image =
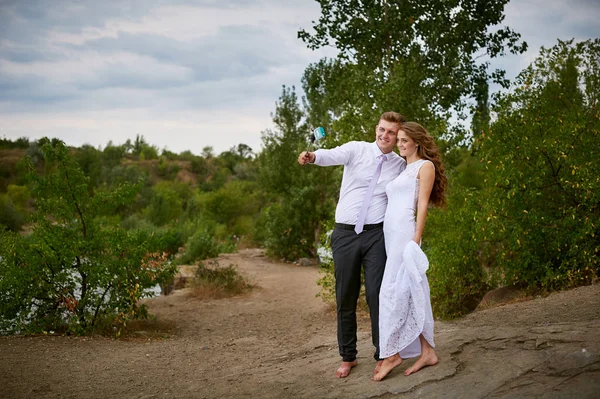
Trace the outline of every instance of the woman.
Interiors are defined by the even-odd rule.
[[[420,357],[404,374],[409,375],[424,367],[437,364],[438,359],[434,350],[433,333],[433,318],[429,295],[429,287],[425,273],[428,267],[428,261],[420,246],[429,204],[445,207],[445,192],[447,185],[439,151],[432,138],[422,126],[414,122],[407,122],[402,124],[398,134],[398,147],[400,154],[407,162],[406,169],[386,187],[388,202],[384,223],[384,231],[387,259],[380,295],[379,327],[380,331],[380,357],[385,358],[373,380],[380,381],[395,367],[401,364],[403,358]]]

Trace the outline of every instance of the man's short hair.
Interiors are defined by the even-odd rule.
[[[401,124],[407,121],[406,120],[404,116],[396,112],[392,111],[389,111],[382,114],[380,119],[382,119],[388,122],[400,124]]]

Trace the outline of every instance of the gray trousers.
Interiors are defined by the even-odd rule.
[[[352,230],[344,230],[336,227],[333,232],[331,238],[336,284],[337,330],[339,353],[343,361],[350,362],[356,359],[357,328],[356,311],[361,285],[361,264],[364,269],[366,298],[370,312],[372,335],[372,341],[375,348],[374,358],[379,361],[379,294],[385,267],[386,257],[383,228],[364,231],[358,235]]]

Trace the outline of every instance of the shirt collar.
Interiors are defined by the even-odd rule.
[[[373,156],[378,159],[382,154],[386,159],[387,162],[389,159],[390,154],[383,154],[383,153],[378,146],[376,142],[373,142],[372,145]]]

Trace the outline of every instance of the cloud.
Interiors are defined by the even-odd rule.
[[[198,148],[211,144],[218,153],[242,142],[257,150],[260,146],[260,132],[271,126],[270,116],[283,85],[298,85],[304,68],[326,52],[311,52],[296,38],[297,30],[318,16],[318,4],[297,0],[280,3],[276,1],[179,1],[166,3],[160,0],[104,2],[58,0],[50,4],[40,1],[4,1],[0,7],[0,136],[58,137],[73,145],[89,143],[95,146],[105,145],[108,141],[121,142],[143,133],[149,142],[175,150]]]
[[[95,1],[87,0],[0,0],[0,136],[58,137],[73,145],[88,143],[97,146],[106,144],[110,140],[121,142],[143,133],[150,143],[173,150],[200,148],[210,144],[218,153],[242,142],[256,150],[260,147],[260,131],[272,127],[270,116],[283,85],[299,87],[302,74],[308,64],[336,53],[331,47],[312,52],[296,37],[300,28],[312,30],[312,22],[320,17],[319,3],[311,0],[178,0],[166,2],[162,0]],[[525,56],[508,56],[492,62],[492,66],[504,68],[512,78],[535,58],[541,45],[552,46],[557,39],[599,37],[600,8],[595,0],[572,0],[567,4],[558,0],[522,0],[507,4],[505,23],[521,34],[531,47]]]
[[[527,42],[529,48],[524,54],[518,55],[509,54],[491,61],[491,68],[505,70],[507,78],[513,79],[536,59],[542,46],[548,48],[558,43],[558,39],[563,40],[575,39],[577,41],[581,41],[600,37],[600,26],[597,22],[600,18],[600,4],[595,0],[571,0],[567,3],[561,0],[521,0],[509,2],[504,9],[506,17],[503,24],[508,26],[521,35],[521,39]],[[498,85],[490,85],[490,91],[499,91]]]
[[[0,50],[0,74],[10,90],[0,100],[13,99],[13,107],[3,104],[3,108],[26,107],[28,97],[32,104],[42,104],[51,88],[57,89],[55,98],[63,103],[49,103],[48,108],[58,108],[71,99],[82,107],[88,102],[97,106],[112,88],[120,95],[114,102],[123,104],[125,97],[132,107],[143,106],[145,98],[173,96],[169,103],[181,106],[216,105],[220,100],[240,102],[240,95],[270,95],[273,101],[279,93],[281,85],[290,82],[269,80],[264,77],[274,78],[283,75],[277,72],[290,67],[293,71],[292,84],[298,82],[303,67],[310,62],[309,52],[290,34],[295,32],[284,16],[291,16],[292,22],[302,13],[281,6],[277,3],[240,1],[181,3],[163,6],[135,8],[141,3],[131,2],[128,13],[123,13],[123,6],[98,10],[94,2],[82,7],[64,0],[62,12],[39,6],[44,12],[32,11],[36,6],[25,7],[14,5],[3,12],[1,20],[16,28],[35,21],[39,36],[3,38]],[[82,21],[76,29],[72,24],[73,19]],[[260,87],[252,82],[262,81]],[[144,92],[143,96],[137,94],[136,90]]]

